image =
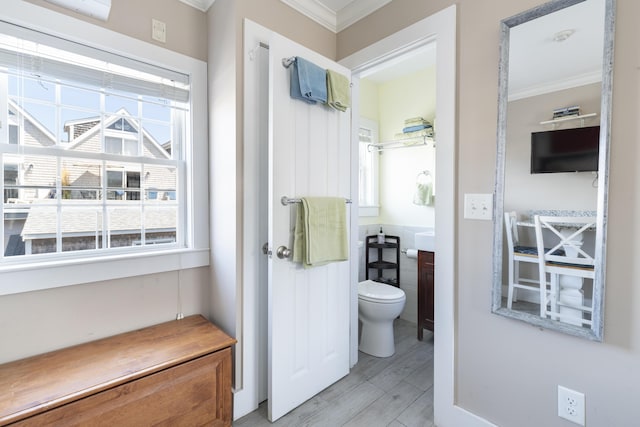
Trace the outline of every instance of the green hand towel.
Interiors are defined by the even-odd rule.
[[[349,81],[347,77],[333,70],[327,70],[327,104],[336,109],[343,112],[350,106],[350,88]]]
[[[294,233],[294,246],[293,261],[302,263],[305,268],[324,265],[331,262],[343,261],[348,259],[348,246],[345,198],[303,198],[302,203],[297,206],[296,225]]]

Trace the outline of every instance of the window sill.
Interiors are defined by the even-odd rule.
[[[68,260],[59,260],[25,265],[3,266],[0,270],[0,296],[81,284],[109,280],[114,280],[128,277],[207,266],[210,262],[209,249],[179,249],[152,253],[118,255],[106,257]]]

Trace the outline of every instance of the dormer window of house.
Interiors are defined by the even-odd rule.
[[[128,155],[129,156],[134,156],[138,155],[138,142],[137,138],[133,139],[118,137],[109,136],[105,136],[105,153]]]

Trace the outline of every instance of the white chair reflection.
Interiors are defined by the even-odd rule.
[[[512,309],[513,302],[517,302],[517,289],[523,289],[535,292],[539,292],[541,288],[538,279],[531,277],[521,277],[520,262],[538,265],[538,249],[534,246],[527,246],[521,245],[518,232],[516,212],[505,212],[504,216],[505,220],[507,246],[508,252],[508,288],[507,305],[508,309]],[[534,271],[538,271],[537,267]]]
[[[583,249],[584,233],[588,230],[595,228],[596,217],[571,217],[539,216],[534,217],[538,253],[542,255],[539,258],[539,273],[541,278],[550,273],[550,287],[547,293],[540,285],[540,316],[580,326],[591,325],[591,315],[593,311],[593,304],[585,305],[584,293],[582,287],[585,278],[590,279],[592,284],[595,276],[595,265],[594,258]],[[553,243],[548,242],[553,238]]]

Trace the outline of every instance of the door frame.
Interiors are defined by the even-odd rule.
[[[437,130],[436,180],[438,184],[438,199],[435,205],[436,264],[435,279],[437,285],[435,291],[435,322],[438,331],[434,336],[434,421],[436,425],[491,426],[489,422],[456,405],[455,398],[456,319],[455,294],[456,279],[455,262],[456,247],[457,141],[456,135],[457,65],[457,13],[456,4],[447,8],[354,53],[338,62],[352,70],[353,91],[352,126],[352,149],[357,150],[357,137],[359,82],[358,74],[375,66],[433,42],[437,42],[436,57],[436,106]],[[352,358],[357,358],[357,290],[353,309],[356,313],[355,330],[352,322]],[[357,195],[358,167],[356,154],[352,172],[352,193]],[[352,211],[352,235],[357,235],[357,209]],[[352,259],[352,263],[357,267],[357,259]],[[358,250],[354,241],[352,251]],[[357,283],[357,269],[354,281]]]
[[[456,137],[457,63],[457,8],[453,5],[353,54],[339,62],[352,70],[355,76],[365,69],[434,40],[438,43],[436,66],[437,74],[437,96],[436,115],[438,119],[438,153],[436,157],[439,196],[436,205],[436,243],[438,247],[436,279],[437,283],[445,285],[437,289],[435,295],[436,302],[435,321],[439,326],[435,336],[434,365],[434,421],[439,425],[491,426],[489,422],[457,406],[455,400],[455,329],[455,305],[456,201],[457,189],[456,185],[457,169],[456,159],[457,141]],[[239,292],[238,335],[239,343],[236,347],[234,410],[234,420],[258,408],[258,387],[259,381],[257,368],[259,357],[257,326],[258,322],[258,302],[253,296],[257,294],[257,283],[243,277]],[[248,64],[254,48],[261,42],[268,42],[268,35],[265,28],[245,18],[244,23],[244,36],[243,63]],[[357,257],[352,256],[351,278],[354,285],[351,299],[352,317],[351,364],[357,360]],[[244,66],[244,106],[256,104],[255,71],[252,67]],[[244,131],[245,151],[255,135],[255,119],[245,107],[244,116]],[[243,245],[243,271],[258,256],[255,249]],[[354,102],[353,117],[358,117],[357,102],[359,79],[353,78]],[[352,209],[351,234],[357,236],[357,209]],[[352,178],[352,195],[357,193],[357,163]],[[358,254],[357,239],[352,239],[350,254]]]

